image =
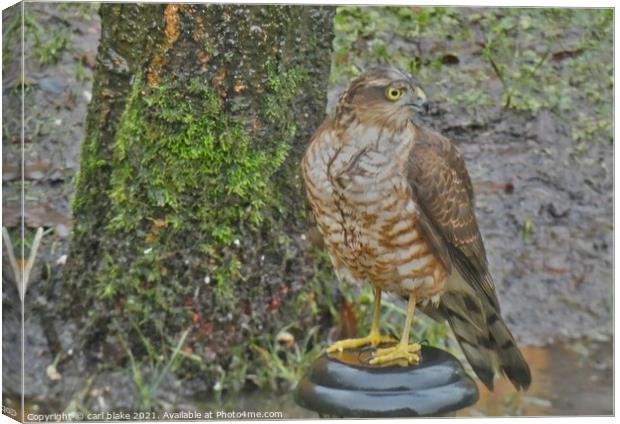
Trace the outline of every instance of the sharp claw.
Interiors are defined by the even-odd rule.
[[[379,349],[373,354],[373,358],[369,361],[371,365],[377,365],[395,362],[401,360],[405,360],[409,364],[416,364],[420,362],[420,357],[417,353],[422,347],[418,344],[414,343],[409,345],[397,345],[389,348]]]
[[[327,348],[327,352],[330,353],[338,352],[342,352],[342,348],[338,346],[332,345]]]

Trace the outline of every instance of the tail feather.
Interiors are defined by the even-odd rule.
[[[499,358],[499,367],[502,371],[510,380],[517,389],[522,389],[526,390],[531,385],[531,374],[530,369],[515,341],[513,336],[500,316],[496,313],[490,313],[487,319],[489,326],[490,339],[495,347],[495,351]]]
[[[448,321],[467,359],[474,371],[489,390],[493,390],[493,381],[496,370],[499,369],[512,383],[518,389],[527,389],[532,381],[529,367],[517,346],[515,340],[496,310],[489,302],[463,291],[445,293],[442,297],[440,307],[440,312]],[[465,305],[466,311],[462,310]]]
[[[493,390],[493,382],[495,374],[493,364],[494,360],[494,355],[493,351],[480,345],[479,338],[477,329],[470,324],[454,318],[447,314],[449,324],[453,331],[459,344],[469,363],[476,374],[489,390]]]

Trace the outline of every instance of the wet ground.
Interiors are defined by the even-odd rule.
[[[389,39],[388,54],[414,55],[451,51],[452,56],[441,53],[448,64],[436,72],[421,73],[434,106],[423,122],[453,139],[465,156],[475,187],[478,218],[505,317],[533,368],[534,380],[531,390],[521,396],[501,383],[492,395],[481,388],[481,401],[461,415],[608,415],[612,413],[613,224],[613,148],[609,140],[594,131],[590,142],[575,141],[574,110],[560,114],[552,108],[517,110],[501,108],[501,85],[497,79],[482,79],[480,90],[488,90],[497,101],[490,106],[471,109],[465,101],[448,101],[446,93],[464,90],[454,73],[473,75],[487,68],[477,44],[466,45],[464,40],[438,41],[430,36],[417,41],[397,34],[381,33],[376,37]],[[78,352],[66,352],[72,342],[72,327],[55,319],[56,284],[66,253],[71,222],[70,201],[78,165],[87,104],[89,100],[99,32],[96,4],[27,3],[25,161],[26,253],[37,226],[46,228],[26,302],[26,395],[29,409],[34,411],[131,409],[139,400],[128,369],[109,370],[93,376],[85,367]],[[14,14],[3,13],[4,40],[3,85],[3,222],[16,241],[19,218],[20,140],[18,44]],[[169,375],[161,385],[159,404],[188,410],[206,408],[284,410],[286,419],[316,416],[294,405],[291,397],[267,393],[245,394],[216,405],[196,396],[203,388],[180,387]],[[19,379],[13,372],[20,360],[9,347],[18,337],[20,316],[12,274],[3,256],[3,377],[5,402],[14,402]],[[565,62],[578,54],[572,45],[581,33],[567,28],[563,46],[549,46],[558,59],[553,69],[561,79]],[[353,47],[359,55],[349,59],[363,65],[372,61],[364,53],[373,46],[375,34],[362,34]],[[329,93],[331,107],[349,77],[335,77]],[[50,367],[63,351],[59,376]]]

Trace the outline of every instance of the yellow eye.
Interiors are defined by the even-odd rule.
[[[388,87],[385,92],[385,96],[388,100],[392,101],[396,101],[397,100],[402,96],[403,92],[403,90],[393,87]]]

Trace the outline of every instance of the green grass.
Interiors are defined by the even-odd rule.
[[[140,407],[144,410],[150,410],[153,404],[157,399],[157,393],[162,382],[165,376],[175,368],[184,358],[179,354],[184,346],[190,330],[189,328],[183,332],[174,346],[170,354],[156,352],[149,340],[140,331],[138,327],[134,325],[149,354],[150,362],[146,363],[141,362],[136,359],[124,338],[120,332],[119,339],[129,358],[131,374],[140,400]],[[142,372],[146,369],[148,373]]]
[[[321,353],[323,347],[318,338],[319,327],[314,327],[306,331],[304,335],[299,340],[291,336],[292,341],[289,345],[281,342],[280,334],[290,335],[289,330],[293,330],[292,326],[288,326],[280,331],[275,337],[266,337],[251,343],[252,349],[257,353],[262,362],[248,378],[259,387],[277,391],[281,389],[283,384],[289,389],[293,388],[299,382],[314,360],[318,358]],[[296,330],[291,333],[303,334],[299,329]]]

